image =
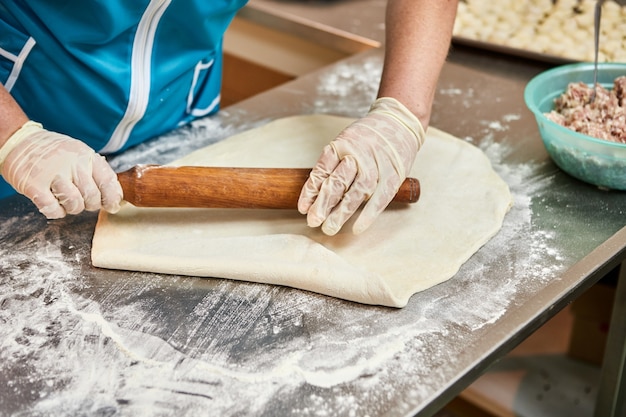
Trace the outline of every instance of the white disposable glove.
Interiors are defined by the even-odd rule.
[[[5,180],[19,192],[32,200],[42,214],[50,219],[61,218],[67,214],[77,214],[85,210],[93,211],[103,208],[107,211],[113,213],[119,210],[122,197],[122,190],[115,173],[103,157],[82,142],[65,135],[45,130],[40,124],[29,121],[10,137],[0,150],[0,171]]]
[[[353,233],[358,234],[367,229],[391,201],[410,171],[417,153],[425,138],[425,133],[419,120],[404,105],[392,98],[380,98],[374,102],[366,116],[356,121],[341,132],[338,137],[325,147],[302,190],[298,203],[298,210],[303,214],[307,214],[307,224],[312,227],[322,226],[322,231],[328,235],[334,235],[365,201],[368,201],[353,226]]]

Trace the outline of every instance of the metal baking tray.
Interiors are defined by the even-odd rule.
[[[577,62],[581,61],[576,59],[533,51],[524,49],[511,47],[503,45],[482,41],[472,39],[465,37],[457,36],[453,36],[453,43],[505,54],[539,61],[554,64],[564,64]]]

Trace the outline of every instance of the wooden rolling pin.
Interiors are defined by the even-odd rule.
[[[296,209],[301,189],[306,181],[311,170],[307,168],[241,168],[219,167],[199,167],[189,166],[175,167],[155,165],[139,165],[117,175],[122,186],[125,200],[139,207],[185,207],[216,208],[251,208]],[[420,191],[419,180],[407,177],[393,201],[401,203],[413,203],[419,199]]]

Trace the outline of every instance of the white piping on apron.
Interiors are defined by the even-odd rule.
[[[10,92],[18,78],[22,68],[24,62],[32,49],[36,43],[34,39],[31,36],[24,45],[20,52],[17,56],[1,48],[0,49],[0,55],[15,63],[10,73],[4,86],[7,91]]]
[[[124,146],[137,122],[143,117],[146,111],[150,94],[151,74],[151,60],[155,34],[159,22],[165,11],[170,4],[172,0],[151,0],[138,25],[133,44],[131,60],[131,78],[129,96],[127,108],[123,117],[115,129],[109,141],[99,152],[108,153],[116,152]]]
[[[215,109],[219,105],[220,101],[220,95],[217,96],[206,108],[202,109],[197,108],[193,108],[193,101],[198,80],[202,72],[211,68],[214,63],[214,59],[209,60],[211,61],[205,62],[201,61],[195,66],[194,70],[194,74],[191,87],[188,94],[187,101],[187,107],[186,111],[193,116],[198,117],[202,117],[207,115]]]

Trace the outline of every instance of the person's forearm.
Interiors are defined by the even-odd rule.
[[[458,0],[388,0],[386,15],[386,34],[384,67],[378,97],[395,97],[418,117],[424,128],[428,126],[438,78],[448,53]]]
[[[17,103],[4,87],[0,83],[0,147],[2,147],[7,140],[23,125],[28,121],[28,117]]]

